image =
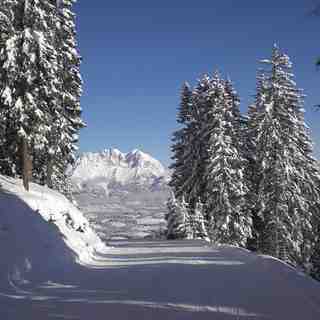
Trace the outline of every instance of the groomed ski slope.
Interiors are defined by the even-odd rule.
[[[29,194],[25,193],[20,186],[20,181],[0,177],[0,255],[0,320],[55,319],[81,319],[85,320],[106,319],[116,320],[127,319],[137,320],[148,319],[156,320],[171,319],[266,319],[315,320],[320,319],[320,284],[289,266],[273,258],[257,255],[242,249],[228,246],[213,246],[201,241],[121,241],[109,243],[108,248],[104,246],[88,225],[85,232],[76,231],[79,225],[87,224],[81,213],[62,196],[50,190],[33,185]],[[65,222],[64,207],[67,207],[75,222],[72,228]],[[54,212],[57,220],[53,223],[47,220]]]

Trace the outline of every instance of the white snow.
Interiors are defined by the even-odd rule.
[[[9,274],[14,267],[21,273],[27,260],[31,268],[41,262],[43,269],[55,267],[65,267],[66,262],[72,264],[75,260],[85,262],[89,262],[92,258],[96,250],[104,250],[105,246],[98,237],[91,229],[87,220],[77,208],[62,195],[45,187],[42,187],[32,183],[30,187],[30,192],[26,192],[22,186],[21,180],[0,176],[0,252],[2,252],[0,268],[5,264]]]
[[[73,185],[75,199],[85,216],[93,223],[93,227],[103,239],[108,239],[116,236],[130,238],[150,236],[154,237],[165,225],[166,202],[170,191],[168,184],[170,173],[160,162],[149,155],[136,149],[128,153],[123,153],[117,149],[107,149],[99,153],[85,153],[78,159],[74,168],[69,171]],[[137,224],[137,218],[157,218],[157,222],[152,220],[150,225],[148,221]]]
[[[119,222],[115,221],[117,222],[113,222],[109,223],[112,225],[110,226],[121,228],[121,227],[125,227],[127,225],[125,223]]]
[[[6,86],[2,93],[1,97],[3,98],[3,103],[6,105],[11,105],[12,103],[12,93],[10,87]]]
[[[102,180],[104,189],[108,189],[108,185],[118,185],[143,184],[151,187],[160,178],[164,178],[165,181],[168,181],[169,177],[168,171],[160,162],[149,155],[138,150],[134,150],[128,153],[123,153],[117,149],[107,149],[98,153],[84,153],[78,160],[72,175],[72,182],[81,190],[84,185],[89,185],[91,180],[93,186],[97,186],[97,179]]]
[[[138,225],[139,224],[156,225],[160,225],[162,221],[162,219],[158,219],[150,217],[144,217],[146,218],[141,218],[137,220]]]
[[[237,320],[242,319],[270,319],[311,320],[320,319],[320,284],[285,263],[267,256],[260,256],[243,249],[224,245],[214,246],[203,241],[113,241],[107,249],[92,231],[80,212],[65,198],[52,190],[32,184],[30,194],[22,190],[21,181],[0,176],[0,320],[39,319],[81,319],[85,320],[126,319],[138,320],[145,319],[160,320],[167,319],[196,320],[209,319]],[[85,229],[84,233],[75,230],[80,226]],[[69,212],[68,220],[64,212]],[[47,222],[51,218],[55,222]]]
[[[19,97],[16,102],[14,107],[18,110],[22,109],[23,107],[23,103],[21,97]]]

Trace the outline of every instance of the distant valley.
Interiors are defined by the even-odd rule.
[[[149,155],[139,150],[134,150],[128,153],[123,153],[116,149],[108,149],[101,152],[93,153],[85,153],[80,156],[75,165],[72,175],[72,180],[75,198],[80,208],[91,222],[93,227],[104,240],[153,238],[158,236],[165,230],[166,224],[164,217],[166,210],[166,201],[169,195],[168,183],[170,178],[170,172],[160,162]]]

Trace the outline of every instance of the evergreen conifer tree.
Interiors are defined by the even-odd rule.
[[[26,0],[17,2],[5,1],[1,4],[0,12],[10,24],[9,32],[6,39],[1,48],[1,71],[2,75],[1,88],[1,115],[5,125],[5,148],[12,159],[7,162],[11,168],[5,168],[13,174],[17,173],[23,175],[26,189],[28,185],[27,176],[31,175],[32,165],[32,158],[43,151],[48,142],[46,137],[50,127],[50,108],[55,103],[56,95],[56,51],[52,44],[54,35],[53,29],[55,13],[55,1],[30,1]]]
[[[49,140],[51,144],[49,151],[50,158],[48,170],[48,184],[66,193],[68,188],[66,188],[68,179],[66,173],[68,166],[73,164],[76,158],[76,153],[78,149],[77,144],[79,137],[79,130],[86,126],[81,118],[82,110],[80,104],[80,99],[82,92],[82,81],[80,73],[80,68],[81,58],[77,49],[75,18],[72,8],[75,2],[74,0],[60,0],[58,3],[58,19],[56,35],[56,45],[58,53],[58,62],[59,78],[61,86],[60,89],[59,102],[60,110],[58,110],[56,120],[56,125],[51,134]]]
[[[223,243],[227,243],[241,246],[245,246],[247,239],[251,234],[251,218],[243,211],[246,189],[243,176],[243,161],[237,147],[234,143],[237,130],[235,127],[236,119],[234,119],[233,104],[233,99],[223,80],[221,80],[219,74],[215,73],[208,96],[209,105],[206,114],[206,130],[202,136],[207,136],[208,146],[208,159],[206,165],[205,177],[207,182],[206,187],[207,208],[209,217],[209,232],[214,242]]]
[[[173,172],[170,184],[177,198],[184,196],[189,206],[190,210],[194,209],[197,199],[204,196],[204,160],[206,157],[206,147],[202,144],[203,139],[201,138],[203,122],[203,111],[207,102],[207,92],[210,86],[210,76],[204,75],[192,93],[189,86],[184,85],[182,92],[181,104],[178,116],[178,123],[182,125],[181,129],[175,132],[173,141],[174,143],[172,150],[174,154],[173,159],[175,161],[171,168]]]
[[[174,193],[172,193],[171,198],[167,201],[168,212],[166,216],[167,224],[167,239],[184,239],[190,234],[190,230],[188,218],[188,211],[187,206],[183,197],[181,201],[176,199]],[[188,229],[186,228],[188,223]]]
[[[261,238],[260,236],[263,226],[262,220],[258,213],[257,206],[257,200],[258,186],[260,178],[257,174],[256,161],[256,142],[259,132],[259,124],[257,120],[258,114],[257,105],[260,105],[260,100],[263,99],[263,90],[265,83],[263,74],[259,73],[257,79],[257,83],[255,103],[249,106],[248,110],[247,119],[243,128],[243,133],[244,141],[242,151],[243,156],[246,162],[244,168],[245,183],[247,187],[246,202],[245,208],[252,218],[252,238],[248,242],[248,247],[253,250],[257,250],[260,246],[259,242]]]
[[[265,78],[258,94],[257,108],[258,114],[256,119],[258,127],[256,139],[256,169],[254,181],[258,181],[257,207],[259,211],[259,216],[263,222],[263,229],[260,235],[260,251],[296,264],[304,265],[310,262],[314,232],[312,227],[314,217],[318,216],[319,192],[318,188],[319,172],[315,161],[312,157],[312,148],[308,131],[304,122],[301,90],[297,89],[291,70],[292,66],[288,56],[284,54],[275,45],[271,60],[262,60],[271,68],[265,72]]]
[[[183,191],[186,196],[186,200],[189,204],[190,209],[194,210],[196,203],[200,198],[206,204],[205,181],[205,165],[207,158],[207,137],[205,136],[206,118],[206,113],[208,101],[208,91],[211,85],[211,77],[206,73],[199,81],[192,94],[192,109],[193,115],[192,120],[187,128],[186,151],[185,161],[186,165],[186,179],[183,186]]]
[[[311,274],[311,276],[320,281],[320,221],[314,221],[313,224],[313,229],[314,237],[311,252],[311,256],[309,264],[307,264],[305,269]]]
[[[188,205],[185,201],[185,199],[183,196],[181,203],[181,207],[186,209],[185,212],[186,212],[185,229],[185,239],[191,240],[194,239],[195,236],[194,231],[195,222],[194,217],[193,210],[190,209],[189,204]]]
[[[171,148],[173,155],[172,157],[173,163],[170,167],[173,171],[169,185],[171,186],[176,197],[181,197],[184,192],[182,186],[183,186],[188,174],[189,174],[186,169],[188,166],[185,159],[187,147],[188,135],[191,118],[192,108],[191,96],[192,94],[190,87],[187,83],[184,83],[181,92],[181,102],[178,110],[177,121],[180,126],[178,130],[174,132],[172,140],[173,144]]]
[[[0,41],[0,99],[1,139],[0,158],[5,160],[0,163],[1,172],[12,176],[19,175],[30,175],[31,171],[35,181],[60,190],[65,189],[67,176],[66,171],[69,164],[73,162],[77,148],[78,132],[84,125],[81,119],[80,97],[81,93],[81,78],[79,72],[80,58],[76,49],[74,15],[72,11],[73,0],[50,0],[46,1],[34,0],[13,1],[9,0],[0,0],[0,26],[2,35]]]
[[[233,131],[231,135],[233,140],[233,144],[237,149],[239,153],[243,153],[242,152],[244,141],[244,126],[246,125],[246,121],[245,116],[241,115],[240,108],[240,98],[234,87],[232,82],[229,77],[225,82],[225,87],[226,93],[231,104],[230,117],[229,121],[231,122],[232,126],[230,129]]]
[[[192,222],[193,228],[193,238],[196,239],[200,239],[209,241],[209,238],[206,226],[206,224],[204,216],[205,212],[204,211],[204,207],[200,199],[196,203],[193,215],[192,216],[193,224]]]

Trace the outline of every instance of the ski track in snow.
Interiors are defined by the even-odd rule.
[[[204,242],[196,241],[115,241],[110,243],[111,248],[96,257],[89,263],[77,265],[61,274],[53,274],[52,278],[44,283],[16,281],[12,280],[10,290],[0,292],[0,319],[117,319],[182,319],[298,319],[320,319],[320,285],[292,268],[277,260],[266,256],[258,256],[245,250],[223,245],[214,247]]]
[[[96,235],[81,212],[60,194],[49,189],[32,184],[30,192],[24,192],[20,181],[0,176],[0,320],[90,319],[95,320],[110,319],[155,320],[172,319],[176,320],[211,319],[232,320],[245,319],[320,320],[320,284],[288,265],[276,259],[266,256],[259,256],[244,249],[225,245],[213,246],[205,241],[167,241],[125,240],[109,241],[107,248]]]

